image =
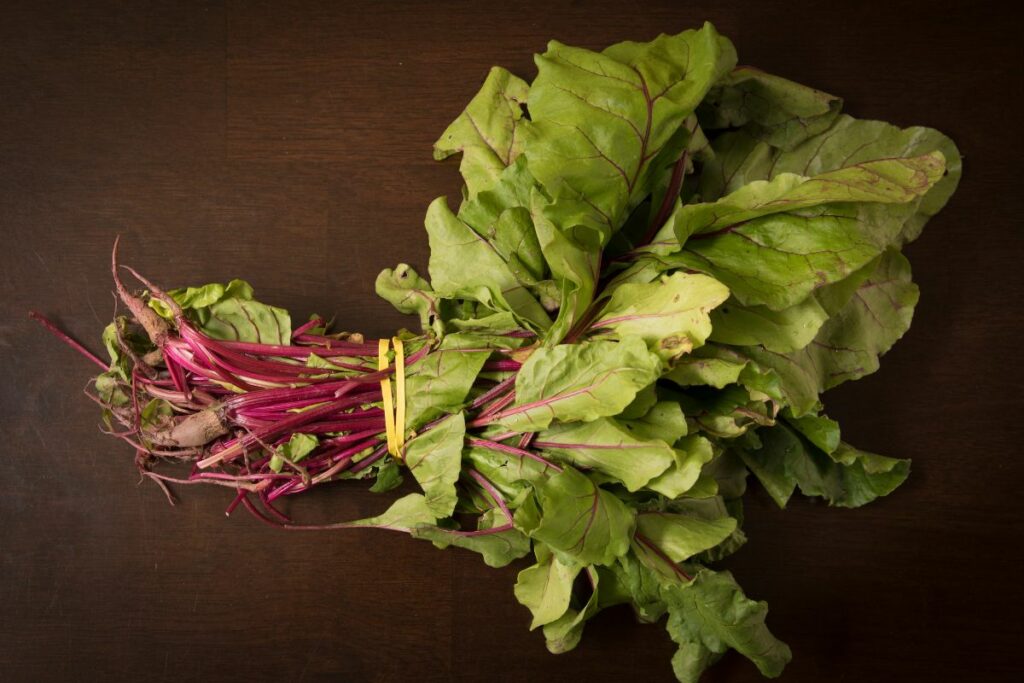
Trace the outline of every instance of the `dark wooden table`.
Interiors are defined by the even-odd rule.
[[[757,489],[749,501],[749,545],[728,564],[750,594],[771,603],[770,625],[795,651],[786,681],[1016,681],[1022,637],[1021,373],[1023,172],[1020,16],[995,15],[976,3],[900,2],[860,9],[834,2],[644,3],[534,3],[527,8],[441,3],[168,3],[158,6],[105,3],[5,3],[0,13],[0,227],[3,231],[0,336],[0,680],[670,681],[673,646],[661,628],[636,626],[628,609],[613,609],[592,622],[579,649],[559,657],[549,655],[511,591],[517,567],[490,570],[475,556],[376,531],[287,535],[240,515],[224,519],[227,492],[180,489],[181,503],[171,509],[156,486],[139,484],[128,449],[99,434],[97,411],[80,393],[92,368],[28,321],[26,310],[40,308],[92,343],[114,310],[106,262],[113,237],[122,234],[124,258],[164,284],[246,277],[261,295],[302,315],[314,311],[336,315],[343,326],[380,334],[409,323],[372,294],[374,275],[397,261],[426,265],[422,212],[433,196],[458,194],[456,166],[431,161],[431,143],[496,63],[532,77],[532,56],[550,38],[592,47],[713,22],[739,46],[740,60],[847,97],[847,111],[904,125],[929,124],[951,134],[965,154],[965,177],[952,203],[908,251],[923,294],[913,328],[873,376],[829,394],[829,412],[842,421],[846,438],[867,449],[914,458],[913,478],[895,496],[857,511],[832,510],[799,499],[782,513]],[[308,519],[343,519],[381,510],[385,501],[347,487],[327,488],[291,508]],[[730,655],[707,678],[713,681],[760,681],[752,664]]]

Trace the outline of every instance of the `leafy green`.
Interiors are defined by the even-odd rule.
[[[241,280],[232,280],[226,285],[215,283],[202,286],[171,290],[167,292],[196,324],[201,331],[213,338],[267,344],[287,345],[291,343],[291,318],[286,310],[262,303],[254,299],[252,286]],[[174,318],[170,310],[160,299],[151,298],[148,305],[166,319]]]
[[[417,274],[415,270],[406,264],[399,264],[396,268],[383,270],[378,276],[375,285],[376,294],[391,303],[399,311],[406,314],[417,314],[424,330],[434,329],[438,334],[443,332],[443,323],[439,308],[439,299],[428,282]]]
[[[651,283],[625,284],[615,290],[600,316],[591,327],[599,332],[609,331],[619,338],[634,335],[645,340],[653,352],[665,358],[677,357],[703,344],[712,331],[710,312],[728,297],[729,291],[722,284],[710,277],[677,272]]]
[[[639,514],[637,518],[637,530],[647,539],[654,543],[675,562],[681,562],[701,552],[717,546],[735,531],[737,524],[735,519],[727,516],[716,519],[704,519],[697,515],[651,512]]]
[[[269,465],[270,469],[279,473],[286,462],[293,465],[302,460],[320,444],[317,437],[310,434],[300,433],[294,433],[287,442],[278,447],[272,457]]]
[[[503,170],[512,163],[522,150],[522,139],[518,129],[523,119],[522,105],[526,103],[528,84],[504,69],[495,66],[489,73],[481,89],[460,115],[442,134],[434,146],[434,158],[440,160],[458,153],[462,154],[460,169],[470,197],[492,186]]]
[[[529,91],[530,124],[525,128],[526,152],[534,175],[551,197],[582,201],[608,226],[603,242],[650,191],[652,163],[680,128],[714,82],[734,64],[735,54],[709,23],[704,28],[671,36],[664,35],[648,43],[620,43],[598,53],[552,41],[544,54],[536,57],[538,74]]]
[[[672,448],[660,439],[645,440],[634,436],[627,428],[611,418],[602,418],[589,422],[580,422],[557,424],[538,434],[534,443],[536,447],[553,454],[560,459],[579,467],[596,469],[621,481],[629,491],[636,491],[667,470],[675,462]]]
[[[647,351],[646,343],[636,337],[628,337],[619,342],[599,341],[537,349],[523,365],[516,378],[516,403],[500,415],[500,424],[513,430],[534,430],[546,428],[554,418],[563,421],[591,421],[604,416],[615,415],[630,403],[638,391],[656,379],[660,368],[658,358]]]
[[[695,681],[710,658],[707,653],[722,654],[729,648],[735,649],[752,661],[764,676],[777,677],[792,656],[790,649],[770,633],[765,624],[767,604],[747,599],[729,572],[701,570],[689,584],[671,587],[663,592],[669,609],[668,630],[674,641],[680,645],[680,651],[673,660],[673,666],[681,681]],[[696,645],[698,649],[698,655],[685,650]]]
[[[529,608],[533,616],[531,630],[558,620],[568,611],[572,594],[573,583],[582,568],[574,563],[565,564],[542,543],[537,543],[534,548],[537,562],[519,573],[515,587],[515,596],[520,603]]]
[[[580,564],[609,564],[628,550],[635,523],[633,510],[612,493],[603,489],[574,468],[566,467],[563,471],[540,483],[535,489],[540,513],[539,519],[528,519],[517,513],[516,523],[534,539],[544,542],[561,556]]]
[[[800,437],[790,428],[781,424],[759,432],[760,447],[755,449],[740,448],[739,452],[745,463],[780,507],[784,507],[797,486],[804,495],[824,497],[831,505],[842,507],[857,507],[889,493],[905,480],[909,473],[909,461],[861,452],[841,442],[830,455]]]
[[[781,387],[795,416],[802,415],[813,409],[821,392],[850,379],[856,379],[879,369],[879,359],[909,328],[919,295],[918,288],[910,280],[910,263],[896,250],[887,250],[883,255],[864,268],[869,274],[854,291],[849,299],[819,330],[812,342],[800,350],[783,354],[764,347],[748,347],[743,353],[763,367],[772,369],[781,379]]]
[[[842,100],[834,96],[748,66],[737,67],[718,82],[698,108],[698,115],[703,129],[743,128],[751,136],[783,150],[791,149],[798,144],[827,130],[832,126],[842,107]]]
[[[546,312],[537,300],[519,280],[495,247],[450,211],[445,198],[441,197],[433,202],[427,212],[426,223],[431,252],[429,270],[433,288],[442,297],[467,299],[478,302],[493,309],[508,311],[524,324],[537,330],[547,329],[551,323]]]
[[[438,348],[412,367],[406,381],[406,424],[411,429],[415,429],[445,414],[459,411],[463,406],[474,383],[489,355],[489,351],[465,351],[460,348],[463,338],[460,333],[446,336]]]
[[[432,429],[414,438],[405,445],[404,462],[423,490],[427,505],[437,518],[449,517],[455,508],[457,498],[455,485],[461,469],[461,456],[465,434],[464,414],[460,412],[445,418]]]
[[[275,518],[271,500],[335,479],[362,479],[381,493],[399,487],[406,469],[422,491],[399,498],[384,514],[328,528],[375,527],[474,552],[495,568],[525,557],[514,590],[554,654],[576,647],[587,621],[605,607],[628,603],[643,623],[666,619],[669,636],[680,646],[671,663],[679,681],[694,681],[730,648],[746,656],[767,676],[779,675],[791,652],[767,630],[765,603],[748,599],[730,575],[710,568],[744,546],[744,498],[750,474],[783,508],[797,491],[840,507],[857,507],[893,491],[909,476],[909,461],[861,451],[845,443],[838,424],[824,415],[824,391],[878,370],[879,360],[908,329],[919,294],[901,250],[948,201],[961,175],[961,156],[952,141],[932,129],[858,120],[840,113],[840,98],[738,63],[733,45],[707,23],[702,28],[594,51],[552,41],[536,59],[537,74],[531,83],[497,66],[433,147],[436,160],[458,155],[463,184],[457,210],[443,196],[431,202],[424,220],[431,251],[425,278],[406,263],[379,273],[375,291],[400,312],[418,317],[422,333],[400,332],[406,348],[403,454],[389,459],[381,448],[384,402],[377,388],[391,371],[373,371],[374,342],[331,332],[319,318],[293,344],[290,314],[254,299],[252,287],[241,280],[170,290],[188,324],[152,295],[141,314],[138,299],[120,292],[132,316],[119,316],[101,337],[112,363],[93,384],[106,426],[143,447],[136,461],[146,474],[168,454],[220,472],[215,482],[256,494]],[[218,339],[262,342],[291,348],[218,343]],[[358,456],[337,455],[351,443]],[[269,457],[251,458],[260,443]]]
[[[766,182],[753,182],[711,205],[685,205],[669,221],[682,250],[675,256],[678,265],[708,273],[724,283],[742,305],[763,305],[777,311],[800,303],[816,289],[842,279],[875,258],[898,234],[902,222],[894,221],[884,205],[912,202],[925,194],[942,176],[945,160],[939,152],[918,157],[881,160],[830,171],[813,178],[784,174]]]
[[[502,567],[530,553],[530,540],[522,532],[508,524],[495,525],[487,518],[480,531],[489,532],[473,536],[474,532],[466,532],[434,526],[420,526],[410,531],[413,537],[431,541],[438,549],[453,546],[480,553],[485,563],[492,567]]]
[[[331,528],[379,528],[409,533],[413,533],[425,525],[431,525],[437,520],[429,508],[423,495],[413,493],[398,499],[381,515],[353,521],[330,525]]]

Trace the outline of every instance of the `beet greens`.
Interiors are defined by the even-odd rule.
[[[376,292],[404,313],[420,316],[422,333],[399,332],[405,348],[405,446],[396,458],[388,452],[381,380],[395,376],[396,360],[378,370],[378,340],[332,331],[320,316],[294,326],[289,312],[258,301],[244,280],[164,291],[112,257],[113,284],[126,310],[103,331],[109,365],[34,313],[35,317],[101,368],[90,394],[102,407],[105,430],[134,447],[138,468],[168,494],[178,484],[208,484],[232,489],[228,514],[240,506],[283,530],[313,528],[293,522],[281,502],[318,485],[345,479],[372,479],[371,491],[388,492],[410,473],[423,491],[400,497],[380,516],[315,528],[377,527],[480,553],[491,567],[533,555],[514,588],[555,654],[576,647],[586,621],[605,607],[628,602],[645,623],[662,619],[679,649],[671,663],[679,681],[693,681],[728,649],[738,650],[766,676],[777,676],[792,655],[765,627],[766,605],[746,597],[729,572],[709,568],[744,545],[742,496],[750,473],[783,508],[796,489],[836,506],[855,507],[892,492],[909,474],[909,462],[860,451],[841,440],[838,424],[822,413],[822,391],[877,370],[879,358],[907,331],[919,293],[900,250],[949,199],[960,176],[960,157],[952,141],[932,129],[898,127],[843,115],[839,98],[748,67],[737,67],[734,46],[707,24],[699,30],[593,51],[550,42],[531,84],[496,66],[479,92],[435,144],[436,159],[460,154],[464,193],[457,211],[442,197],[428,207],[429,280],[405,264],[379,274]],[[144,290],[135,293],[121,279],[129,274]]]

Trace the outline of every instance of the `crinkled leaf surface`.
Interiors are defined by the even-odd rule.
[[[802,302],[779,311],[774,311],[765,306],[746,306],[734,301],[718,307],[711,314],[712,331],[709,338],[713,341],[734,345],[760,345],[768,350],[783,353],[801,349],[811,342],[828,318],[828,313],[815,297],[809,297]]]
[[[581,639],[583,629],[586,621],[597,613],[601,608],[600,590],[601,586],[598,572],[593,567],[587,567],[584,571],[588,574],[593,590],[584,606],[578,610],[570,608],[564,615],[555,621],[545,625],[543,631],[548,651],[554,654],[561,654],[574,649]]]
[[[393,269],[384,269],[378,276],[375,283],[375,290],[377,295],[389,302],[399,311],[406,314],[415,314],[419,316],[424,332],[433,329],[439,333],[443,332],[443,323],[440,311],[438,296],[433,292],[429,282],[419,276],[413,268],[406,264],[399,264]]]
[[[663,474],[651,481],[646,488],[658,492],[670,499],[674,499],[690,490],[698,481],[702,467],[714,458],[714,450],[711,442],[705,437],[698,435],[690,435],[679,441],[674,449],[675,463]]]
[[[904,243],[917,238],[927,220],[944,206],[958,185],[962,170],[960,153],[954,143],[947,137],[934,129],[918,126],[903,129],[881,121],[860,120],[843,114],[828,130],[804,142],[790,151],[778,150],[742,131],[725,135],[715,141],[716,158],[712,168],[703,174],[700,191],[705,198],[714,198],[733,191],[754,180],[768,180],[785,173],[811,176],[867,161],[918,156],[938,151],[945,157],[945,174],[922,199],[911,205],[908,212],[897,212],[893,217],[901,227],[896,237],[898,243]]]
[[[777,677],[792,656],[790,648],[774,637],[764,623],[768,609],[766,603],[752,600],[746,597],[729,572],[716,572],[701,570],[690,583],[669,587],[664,593],[669,609],[668,632],[682,649],[698,642],[711,653],[721,654],[731,647],[752,661],[764,676]],[[701,673],[697,669],[709,659],[701,654],[696,661],[687,661],[684,670],[689,675]],[[696,681],[696,678],[682,679]]]
[[[689,432],[685,417],[678,402],[673,400],[658,400],[642,416],[631,419],[616,418],[626,430],[636,438],[644,440],[659,440],[667,444],[674,444]]]

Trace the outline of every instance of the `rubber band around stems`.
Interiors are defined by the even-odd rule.
[[[405,415],[406,411],[405,390],[405,362],[403,341],[395,337],[390,340],[386,339],[379,340],[378,351],[378,370],[384,370],[389,367],[388,354],[389,346],[393,343],[395,354],[395,391],[392,398],[391,377],[384,377],[380,382],[382,394],[388,452],[396,459],[401,460],[405,437]]]

